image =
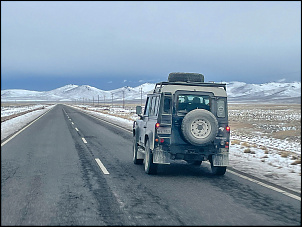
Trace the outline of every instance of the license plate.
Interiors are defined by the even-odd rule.
[[[219,152],[222,153],[228,152],[228,148],[219,148]]]
[[[171,128],[169,127],[160,127],[157,129],[157,133],[160,134],[171,134]]]
[[[229,164],[229,155],[227,154],[217,154],[212,156],[213,166],[228,166]]]

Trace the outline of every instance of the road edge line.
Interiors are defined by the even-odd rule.
[[[14,134],[13,134],[3,142],[1,143],[1,147],[4,146],[4,145],[15,137],[27,128],[38,120],[46,114],[56,106],[58,104],[54,104],[56,105],[52,107],[46,112],[35,119],[22,128]]]
[[[262,182],[258,180],[254,179],[251,178],[243,175],[239,173],[237,173],[233,171],[228,169],[227,172],[231,173],[232,174],[236,175],[242,178],[255,183],[262,186],[270,189],[283,194],[295,199],[301,201],[301,197],[295,195],[291,193],[287,192],[283,190],[270,185]]]

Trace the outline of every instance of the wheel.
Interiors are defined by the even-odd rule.
[[[196,146],[200,146],[208,144],[212,142],[215,138],[218,132],[218,123],[216,118],[210,111],[203,109],[195,109],[186,114],[182,122],[181,126],[181,130],[184,137],[187,142],[191,144]]]
[[[204,75],[203,75],[199,73],[188,73],[178,72],[174,72],[169,74],[168,79],[169,82],[204,82]]]
[[[153,161],[153,155],[151,151],[150,146],[149,140],[148,139],[146,144],[145,151],[144,168],[146,173],[149,174],[156,174],[157,172],[157,164],[154,164]]]
[[[212,174],[219,176],[224,175],[226,172],[226,168],[228,167],[224,166],[213,166],[212,158],[210,159]]]
[[[216,166],[212,166],[211,164],[212,173],[215,175],[219,175],[220,176],[225,174],[226,172],[226,167]]]
[[[133,160],[134,164],[141,164],[143,163],[143,159],[137,159],[138,146],[136,142],[136,138],[134,135],[133,140]]]

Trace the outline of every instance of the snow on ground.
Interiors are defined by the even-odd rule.
[[[261,136],[257,139],[255,136],[251,139],[237,133],[231,131],[230,162],[230,166],[241,171],[248,173],[257,177],[282,186],[301,192],[301,143],[291,143],[284,140],[278,140],[279,148],[281,147],[283,151],[292,151],[288,154],[282,155],[282,152],[269,144],[276,144],[268,142],[273,139]],[[133,121],[139,117],[135,113],[135,107],[123,109],[124,108],[107,108],[94,107],[86,105],[78,105],[73,107],[80,109],[93,115],[115,123],[129,129],[132,129]],[[36,118],[54,106],[48,106],[46,109],[34,111],[1,123],[1,140],[20,129],[29,122]],[[245,142],[250,142],[247,146]],[[106,113],[98,112],[102,111]]]
[[[244,153],[245,148],[240,145],[234,144],[233,146],[231,143],[230,150],[230,166],[234,168],[244,172],[249,173],[261,179],[264,179],[270,182],[301,192],[301,164],[297,164],[293,165],[294,161],[291,156],[285,157],[281,156],[272,150],[268,155],[264,150],[257,148],[252,148],[252,153]]]
[[[36,118],[43,114],[51,108],[55,106],[53,105],[48,105],[50,106],[45,106],[45,109],[36,110],[11,119],[1,123],[1,141],[7,137],[8,136],[16,132],[32,121]],[[12,114],[23,112],[24,112],[24,107],[16,107],[12,108],[9,111]],[[5,110],[3,114],[7,114],[7,112]],[[34,105],[39,109],[38,105]],[[2,113],[2,108],[1,111],[1,115],[3,118]],[[39,106],[42,107],[42,106],[43,105]],[[4,115],[7,116],[9,115]]]
[[[9,106],[1,106],[1,117],[3,117],[11,115],[16,114],[30,110],[38,109],[44,106],[45,105],[38,104],[37,105],[33,105],[17,106],[13,106],[15,105]]]

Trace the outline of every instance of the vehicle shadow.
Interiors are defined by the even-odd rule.
[[[202,163],[201,165],[197,166],[195,166],[191,164],[189,164],[184,161],[179,161],[181,162],[175,162],[168,165],[158,165],[157,176],[194,176],[210,178],[220,178],[224,176],[217,176],[213,174],[212,173],[210,166],[210,164],[206,163]]]

